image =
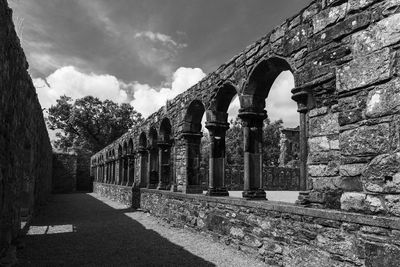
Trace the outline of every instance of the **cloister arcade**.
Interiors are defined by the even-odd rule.
[[[244,180],[243,197],[247,199],[267,199],[263,182],[263,129],[263,122],[266,117],[265,103],[272,85],[280,73],[293,70],[285,59],[278,57],[272,57],[260,61],[250,73],[246,81],[241,88],[232,81],[226,81],[209,87],[211,93],[205,97],[195,97],[189,98],[179,111],[168,110],[168,104],[157,113],[150,116],[139,129],[134,129],[93,157],[92,168],[95,177],[94,181],[124,186],[137,186],[153,189],[179,191],[185,193],[204,193],[200,184],[199,170],[201,157],[200,148],[200,140],[203,135],[201,122],[204,114],[206,118],[205,126],[209,134],[210,142],[208,186],[207,195],[212,196],[230,196],[224,183],[226,163],[225,138],[226,132],[229,128],[228,115],[228,109],[233,99],[238,96],[240,102],[239,117],[242,123],[244,156]],[[305,118],[307,93],[298,93],[294,88],[292,97],[298,104],[300,116],[301,159],[301,188],[306,190],[306,159],[307,155]]]

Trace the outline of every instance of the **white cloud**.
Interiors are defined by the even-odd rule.
[[[173,40],[171,36],[164,34],[156,32],[148,31],[143,31],[145,32],[140,32],[135,34],[135,38],[147,38],[152,41],[155,42],[160,42],[165,44],[169,44],[179,48],[182,48],[187,47],[187,44],[183,43],[179,43]]]
[[[190,68],[180,67],[173,73],[171,88],[161,88],[159,91],[153,88],[146,84],[141,84],[136,81],[133,85],[135,91],[134,96],[134,100],[130,102],[132,106],[146,117],[156,111],[165,104],[167,99],[172,99],[177,95],[183,92],[192,86],[205,77],[205,73],[199,68]]]
[[[277,77],[274,83],[271,88],[270,92],[266,101],[266,108],[269,117],[271,121],[282,119],[284,123],[282,124],[286,127],[297,127],[299,124],[299,115],[297,111],[297,103],[291,99],[292,95],[291,91],[294,87],[294,79],[293,74],[289,71],[284,71]]]
[[[44,79],[40,78],[33,79],[33,82],[37,90],[38,97],[42,107],[48,108],[52,105],[56,104],[56,101],[60,96],[65,95],[69,96],[75,99],[90,95],[97,97],[102,100],[109,99],[115,102],[120,103],[128,101],[128,97],[126,92],[120,88],[120,83],[116,77],[108,74],[103,75],[99,75],[92,73],[88,75],[77,70],[72,66],[67,66],[65,67],[61,67]]]

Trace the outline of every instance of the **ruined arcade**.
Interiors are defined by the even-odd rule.
[[[122,201],[130,201],[140,194],[140,206],[158,216],[189,225],[195,229],[211,231],[235,244],[242,244],[252,253],[257,253],[275,263],[292,264],[303,252],[311,261],[319,257],[324,264],[365,265],[373,266],[380,261],[387,261],[388,266],[399,260],[398,254],[399,206],[400,140],[399,99],[400,17],[398,0],[368,1],[349,0],[345,1],[315,1],[235,56],[188,90],[166,103],[164,107],[147,118],[140,127],[133,129],[92,157],[92,173],[96,181],[94,187],[96,191]],[[299,137],[299,153],[301,192],[296,206],[269,202],[263,185],[262,156],[262,122],[266,115],[265,102],[272,84],[280,72],[290,70],[295,78],[295,86],[292,90],[292,99],[297,102],[300,120]],[[244,200],[220,197],[229,195],[224,182],[225,133],[229,126],[227,119],[227,107],[236,94],[240,100],[239,116],[243,125],[244,141]],[[209,183],[207,196],[202,196],[198,174],[200,152],[201,120],[204,113],[211,140],[209,160]]]

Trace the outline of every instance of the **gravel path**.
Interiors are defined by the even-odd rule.
[[[246,256],[241,252],[217,242],[212,241],[212,239],[186,229],[173,228],[157,219],[139,211],[133,211],[121,205],[93,194],[67,194],[63,195],[54,195],[52,199],[39,215],[33,221],[25,238],[25,248],[18,251],[19,266],[193,266],[265,266],[261,262]]]

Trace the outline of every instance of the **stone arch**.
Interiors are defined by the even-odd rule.
[[[158,145],[159,149],[159,180],[158,184],[157,189],[161,190],[165,190],[169,188],[172,182],[171,175],[172,174],[171,169],[171,157],[172,135],[172,127],[169,118],[163,118],[160,124]]]
[[[263,99],[267,98],[272,85],[281,72],[285,71],[289,71],[293,72],[291,67],[288,62],[284,59],[277,57],[270,57],[272,58],[265,59],[258,63],[251,72],[245,85],[243,89],[242,95],[252,95]],[[243,103],[245,108],[249,103]]]
[[[204,114],[205,110],[203,103],[199,100],[193,100],[189,105],[187,109],[185,114],[184,121],[183,132],[190,133],[200,133],[201,131],[201,121]]]
[[[257,64],[251,72],[239,98],[241,107],[239,111],[239,116],[243,122],[244,148],[244,188],[243,197],[250,199],[265,199],[265,192],[263,186],[264,183],[263,178],[263,121],[266,117],[265,102],[276,79],[283,71],[290,71],[293,73],[291,66],[286,60],[278,57],[272,57],[264,60]],[[303,150],[306,150],[306,136],[305,131],[300,136],[300,143],[303,142]],[[305,129],[306,120],[300,120],[300,128]],[[305,180],[304,171],[300,171],[303,175],[300,179]],[[306,157],[299,160],[306,163]],[[304,169],[306,165],[302,165]]]
[[[122,182],[123,174],[123,146],[120,144],[118,144],[118,157],[117,164],[118,170],[116,180],[116,184],[120,184]]]
[[[141,132],[138,142],[139,162],[139,177],[140,181],[139,186],[142,187],[146,187],[148,183],[148,164],[147,137],[145,133],[146,132]]]
[[[148,185],[149,188],[156,188],[158,184],[159,177],[159,168],[158,147],[158,135],[157,131],[155,127],[151,127],[148,134],[149,138],[148,153],[149,153],[148,164],[148,176],[149,180]]]
[[[200,185],[200,175],[199,177],[201,156],[200,149],[200,141],[202,136],[201,127],[202,127],[201,123],[205,110],[203,103],[199,100],[193,100],[189,105],[186,111],[184,118],[183,130],[182,135],[184,140],[185,154],[185,158],[184,162],[185,168],[185,172],[184,177],[187,178],[183,181],[182,190],[185,193],[202,193],[202,189]]]
[[[128,145],[127,166],[128,165],[127,175],[128,175],[127,181],[127,185],[132,185],[134,181],[134,152],[134,146],[132,138],[129,138]]]
[[[210,109],[206,111],[206,127],[209,132],[210,143],[209,164],[209,182],[207,195],[214,196],[230,196],[225,186],[225,135],[228,128],[229,130],[228,115],[228,109],[232,101],[237,94],[236,88],[231,83],[226,83],[217,89],[217,92],[210,106]]]

